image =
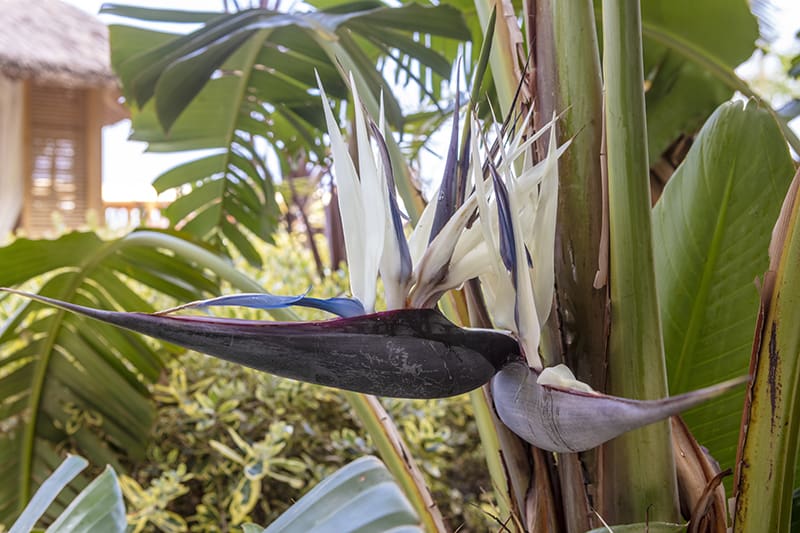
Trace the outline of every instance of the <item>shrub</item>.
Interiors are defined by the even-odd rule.
[[[340,467],[362,455],[376,452],[343,398],[333,390],[278,378],[194,353],[187,353],[170,364],[162,382],[155,387],[158,416],[146,462],[131,466],[130,475],[122,478],[132,524],[151,523],[166,531],[224,531],[243,522],[269,523],[316,483]],[[385,401],[385,405],[400,427],[429,481],[435,497],[454,526],[464,523],[471,529],[484,529],[491,508],[490,489],[467,396],[437,401]]]

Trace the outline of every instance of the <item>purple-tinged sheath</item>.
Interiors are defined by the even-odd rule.
[[[401,398],[440,398],[461,394],[484,385],[509,361],[520,359],[518,344],[512,337],[499,332],[459,328],[434,309],[407,309],[315,322],[273,322],[194,316],[178,316],[98,310],[33,294],[4,289],[41,302],[223,359],[283,377],[362,393]]]

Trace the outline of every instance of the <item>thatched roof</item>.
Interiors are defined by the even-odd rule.
[[[116,81],[110,67],[108,47],[108,30],[100,20],[76,7],[57,0],[0,0],[0,74],[10,78],[24,78],[44,82],[75,86],[114,85]]]

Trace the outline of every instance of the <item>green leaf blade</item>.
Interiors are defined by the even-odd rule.
[[[128,332],[110,331],[110,327],[89,329],[83,321],[59,312],[44,311],[40,306],[21,303],[0,327],[0,426],[13,428],[0,441],[0,478],[9,482],[0,485],[0,521],[5,521],[28,500],[39,480],[45,479],[59,463],[51,449],[69,437],[92,463],[115,463],[119,457],[110,450],[114,445],[132,458],[143,457],[154,414],[147,386],[158,379],[163,362],[156,350]],[[149,305],[123,284],[126,277],[169,295],[179,294],[194,300],[219,290],[208,274],[190,260],[172,255],[169,250],[177,241],[185,248],[198,249],[170,235],[153,232],[136,232],[122,239],[103,241],[93,233],[73,232],[55,240],[18,240],[0,250],[0,280],[7,284],[41,283],[40,294],[111,308],[134,304],[147,312]]]
[[[751,102],[745,107],[740,103],[723,104],[704,127],[683,164],[671,179],[654,211],[654,231],[658,289],[671,394],[677,394],[747,373],[759,299],[754,280],[768,268],[767,249],[772,229],[793,172],[793,165],[779,128],[767,111],[758,108]],[[739,390],[687,413],[685,419],[698,441],[707,447],[724,468],[733,466],[741,416],[743,393]]]
[[[697,2],[688,0],[642,2],[644,59],[645,75],[651,86],[647,94],[648,130],[648,141],[651,163],[655,161],[681,133],[693,134],[717,106],[733,95],[733,88],[713,73],[684,57],[681,51],[654,38],[649,33],[650,29],[670,34],[688,44],[697,55],[713,58],[735,78],[733,69],[753,54],[758,33],[757,22],[745,1],[711,0]],[[708,21],[725,19],[725,24],[709,24]]]

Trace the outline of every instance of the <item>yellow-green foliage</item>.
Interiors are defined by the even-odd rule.
[[[170,364],[164,382],[157,386],[158,418],[147,462],[132,467],[131,478],[123,478],[131,523],[140,526],[148,522],[170,531],[223,531],[244,522],[269,523],[318,481],[346,463],[362,455],[376,452],[340,395],[333,390],[274,377],[191,352]],[[437,401],[385,401],[388,409],[398,423],[434,489],[435,496],[455,526],[465,520],[474,528],[483,529],[490,490],[467,398]]]

